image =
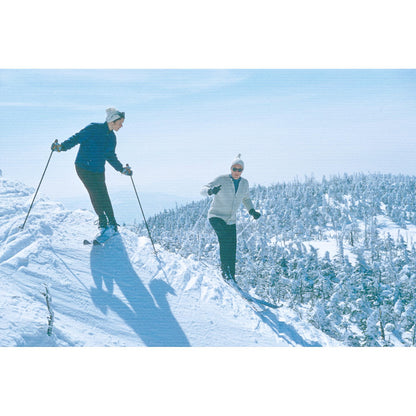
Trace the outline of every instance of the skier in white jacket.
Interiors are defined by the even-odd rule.
[[[249,184],[247,180],[241,177],[244,167],[244,163],[241,159],[240,153],[231,165],[231,174],[221,175],[203,187],[201,191],[201,195],[208,196],[214,195],[208,214],[208,218],[218,237],[220,249],[220,253],[222,276],[226,279],[231,279],[235,281],[236,247],[237,243],[236,232],[236,213],[242,202],[249,213],[256,220],[260,217],[260,213],[255,210],[249,194]]]

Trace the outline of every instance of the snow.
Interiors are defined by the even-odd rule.
[[[219,277],[216,269],[162,250],[157,244],[163,269],[155,258],[149,240],[121,227],[121,234],[103,247],[82,246],[82,240],[95,234],[94,215],[86,210],[66,210],[62,204],[41,198],[36,201],[24,230],[20,230],[35,190],[4,178],[0,179],[0,347],[19,347],[191,346],[204,347],[340,346],[336,342],[301,319],[299,314],[286,307],[257,313]],[[406,368],[406,373],[412,373],[415,361],[411,349],[298,348],[1,348],[2,370],[0,385],[2,408],[10,415],[57,413],[61,415],[168,414],[194,415],[231,414],[250,415],[275,411],[286,414],[332,415],[341,402],[343,414],[356,414],[358,400],[361,408],[370,407],[379,414],[406,413],[409,401],[394,398],[412,397],[412,383],[388,383],[384,380],[402,379],[396,368]],[[54,317],[52,336],[47,335],[49,314],[44,295],[46,287],[51,294]],[[388,388],[389,395],[379,403],[369,399],[369,386],[377,386],[377,379],[381,383],[373,393]],[[373,382],[361,375],[373,374]],[[392,361],[386,361],[387,350]]]
[[[164,347],[210,347],[335,346],[339,344],[301,319],[294,311],[284,306],[276,310],[266,308],[260,312],[256,311],[219,277],[217,269],[163,250],[157,245],[160,263],[155,256],[149,239],[138,236],[127,228],[121,227],[120,234],[112,239],[104,246],[83,246],[82,240],[95,235],[94,214],[86,210],[66,210],[62,204],[41,197],[36,201],[24,229],[20,229],[33,196],[33,190],[7,179],[0,178],[0,310],[2,335],[0,346],[15,347],[43,347],[48,346],[71,347],[126,347],[141,346]],[[44,293],[47,288],[51,296],[51,306],[54,316],[52,335],[48,336],[48,310]]]
[[[416,241],[416,226],[410,223],[406,224],[406,229],[400,227],[387,217],[383,215],[377,215],[375,217],[377,221],[379,231],[381,236],[386,237],[389,235],[393,238],[398,238],[400,235],[404,240],[404,241],[410,245]]]

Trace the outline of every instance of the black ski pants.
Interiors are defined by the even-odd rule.
[[[88,191],[93,208],[99,218],[99,226],[105,226],[109,223],[115,225],[116,223],[112,206],[105,181],[105,172],[100,173],[92,172],[84,169],[76,165],[76,171],[79,177]]]
[[[236,224],[229,225],[223,220],[217,217],[213,217],[208,220],[214,229],[218,237],[220,252],[221,268],[224,276],[228,276],[235,277],[236,249],[237,243],[236,228]]]

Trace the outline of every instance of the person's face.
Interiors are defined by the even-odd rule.
[[[122,127],[124,122],[124,118],[120,119],[119,119],[113,122],[113,130],[117,131]]]
[[[234,179],[239,179],[241,176],[243,171],[243,167],[239,164],[238,164],[231,166],[231,175],[233,178]]]

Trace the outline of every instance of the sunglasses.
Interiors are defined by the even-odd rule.
[[[241,172],[244,170],[241,168],[233,168],[231,169],[235,172]]]

